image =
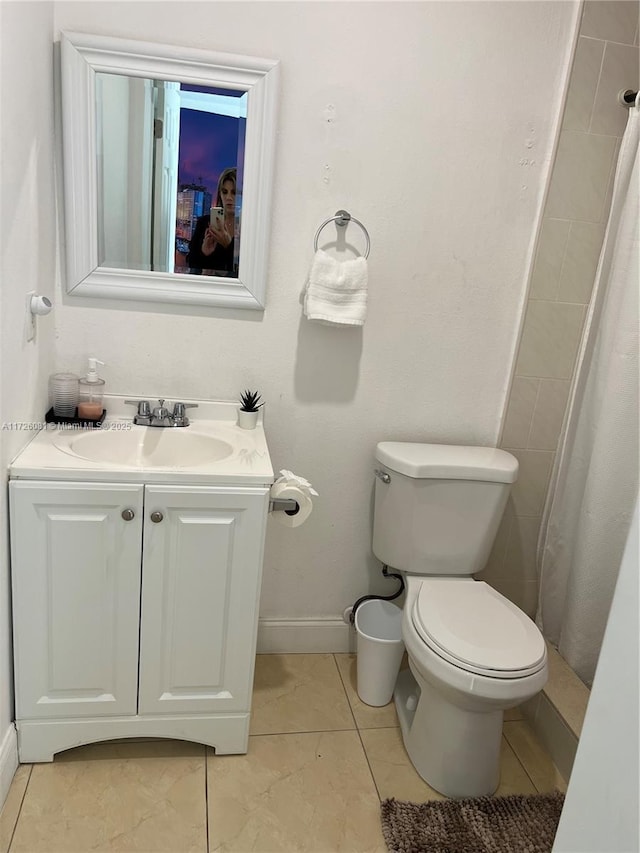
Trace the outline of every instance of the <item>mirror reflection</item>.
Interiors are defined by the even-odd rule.
[[[96,76],[96,121],[99,267],[237,278],[240,248],[247,103],[247,92],[98,72]]]

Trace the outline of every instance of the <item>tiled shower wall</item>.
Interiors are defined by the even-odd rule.
[[[557,152],[536,251],[522,333],[503,428],[500,446],[517,456],[521,469],[487,566],[480,576],[532,616],[536,612],[538,581],[536,566],[536,546],[546,495],[610,207],[616,161],[629,112],[617,102],[619,90],[638,89],[640,60],[638,29],[640,6],[639,0],[585,0]]]

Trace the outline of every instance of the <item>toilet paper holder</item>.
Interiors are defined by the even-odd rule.
[[[295,515],[300,509],[298,502],[292,499],[274,498],[269,501],[269,512],[280,511],[284,511],[290,515]]]

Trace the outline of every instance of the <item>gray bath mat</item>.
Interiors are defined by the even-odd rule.
[[[564,794],[557,792],[550,794],[513,795],[504,797],[486,797],[426,802],[421,804],[387,799],[381,803],[382,830],[389,850],[393,853],[550,853],[564,801]]]

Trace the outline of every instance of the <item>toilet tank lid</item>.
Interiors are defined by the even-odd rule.
[[[376,459],[392,470],[413,478],[474,480],[486,482],[511,483],[516,482],[518,470],[518,460],[511,454],[501,449],[486,447],[404,442],[385,441],[377,444],[376,451]]]

